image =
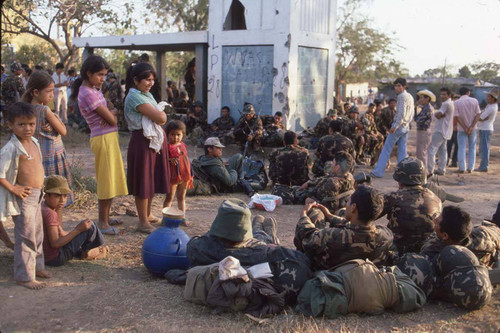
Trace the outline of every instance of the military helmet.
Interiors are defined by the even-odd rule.
[[[352,105],[348,111],[348,113],[355,113],[359,114],[359,111],[357,106],[353,105],[353,107]]]
[[[427,182],[427,174],[423,162],[416,158],[408,157],[400,161],[397,165],[393,175],[393,179],[405,185],[425,185]]]
[[[492,287],[487,268],[484,266],[479,265],[475,266],[461,267],[453,270],[445,277],[443,287],[446,299],[458,306],[468,310],[474,310],[482,308],[485,305],[491,300],[492,292]]]
[[[244,108],[243,113],[246,114],[255,114],[255,110],[253,105],[249,103],[244,106]]]
[[[251,218],[251,213],[249,208],[246,203],[238,199],[228,199],[223,201],[213,222],[210,231],[210,235],[236,242],[241,242],[253,238]]]
[[[439,278],[443,278],[447,275],[453,270],[460,267],[469,267],[481,264],[477,258],[474,253],[465,247],[456,245],[451,245],[444,248],[439,254],[436,259],[436,274]]]
[[[426,296],[429,296],[433,290],[434,286],[435,273],[433,267],[431,263],[425,256],[415,253],[404,253],[396,262],[397,267],[404,273],[410,277],[416,285],[420,288],[425,292]]]
[[[327,113],[328,116],[336,116],[337,114],[337,110],[333,109],[329,109]]]

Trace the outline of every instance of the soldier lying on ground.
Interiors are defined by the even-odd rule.
[[[294,242],[296,249],[303,252],[312,260],[314,270],[329,269],[343,262],[354,259],[368,259],[378,266],[391,264],[395,255],[393,245],[393,233],[385,226],[375,226],[372,222],[379,216],[384,204],[383,194],[371,187],[364,185],[360,185],[350,198],[346,207],[345,219],[331,214],[327,207],[310,200],[305,207],[296,228]],[[330,227],[325,227],[328,222]]]
[[[312,170],[315,176],[319,177],[325,174],[324,170],[325,164],[333,159],[338,152],[343,151],[349,153],[354,157],[354,146],[351,140],[340,134],[343,125],[343,121],[339,119],[331,121],[329,125],[329,132],[330,134],[321,138],[318,143],[318,147],[315,153],[316,159],[313,165]]]
[[[294,303],[296,296],[306,281],[312,277],[309,260],[304,254],[297,251],[279,246],[279,241],[277,237],[277,224],[273,218],[265,218],[261,216],[255,216],[252,223],[250,208],[242,201],[235,198],[223,201],[209,231],[205,235],[192,237],[187,246],[187,253],[191,266],[207,265],[216,263],[229,256],[237,258],[242,266],[250,266],[262,263],[268,262],[272,271],[274,285],[279,292],[286,291],[288,303]]]
[[[472,227],[471,219],[469,214],[461,208],[454,206],[448,206],[443,208],[442,213],[435,219],[435,232],[426,240],[421,249],[421,254],[427,255],[429,258],[433,258],[444,248],[449,245],[460,245],[466,247],[476,255],[480,263],[492,269],[495,265],[500,268],[498,261],[500,253],[500,228],[494,223],[484,220],[481,225]]]

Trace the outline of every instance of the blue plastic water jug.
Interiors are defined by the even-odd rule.
[[[163,277],[166,272],[171,269],[185,269],[189,268],[189,261],[186,255],[187,245],[189,237],[183,230],[178,227],[183,219],[170,217],[163,217],[162,226],[150,234],[144,241],[142,249],[142,255],[143,263],[150,273]]]

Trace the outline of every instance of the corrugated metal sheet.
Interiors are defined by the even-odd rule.
[[[324,34],[329,34],[330,12],[331,0],[300,0],[300,26],[302,31]]]

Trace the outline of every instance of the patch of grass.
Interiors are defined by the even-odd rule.
[[[95,206],[97,199],[97,185],[96,180],[92,177],[83,175],[83,162],[81,157],[72,160],[69,164],[69,167],[72,179],[72,185],[74,197],[74,202],[72,206],[76,208],[89,208]]]

